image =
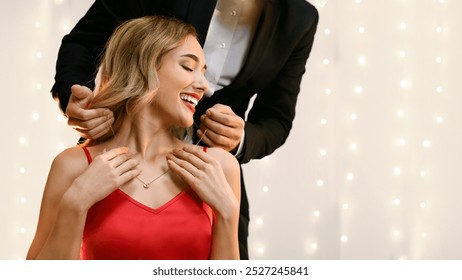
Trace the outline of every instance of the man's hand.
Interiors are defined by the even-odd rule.
[[[66,114],[68,117],[68,125],[75,129],[83,137],[89,139],[96,139],[100,137],[110,130],[111,126],[114,121],[113,113],[109,110],[104,108],[88,109],[93,99],[93,92],[88,87],[77,85],[73,85],[71,89],[72,93],[66,110]]]
[[[230,152],[234,151],[238,146],[242,137],[245,123],[243,119],[235,114],[230,107],[221,104],[217,104],[207,110],[205,114],[201,116],[201,124],[200,128],[197,132],[199,138],[207,145],[213,147],[219,147]]]

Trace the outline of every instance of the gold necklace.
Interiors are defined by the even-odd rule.
[[[137,176],[136,179],[137,179],[143,184],[143,188],[148,189],[150,185],[156,181],[164,175],[168,173],[170,171],[169,167],[166,171],[159,175],[151,181],[148,183],[145,182]],[[201,137],[195,145],[196,147],[201,142],[207,131],[207,129],[206,129]],[[111,128],[110,126],[113,135],[115,138],[115,133],[111,124]]]
[[[155,178],[151,181],[152,182],[147,183],[140,179],[138,175],[136,178],[143,184],[143,188],[147,189],[148,187],[149,189],[150,184],[151,184],[156,181],[161,177],[170,171],[170,169],[167,169],[166,171]]]

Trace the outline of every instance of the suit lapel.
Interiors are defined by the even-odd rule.
[[[199,40],[201,45],[203,46],[205,41],[209,26],[216,4],[217,0],[191,0],[189,4],[189,8],[188,15],[186,21],[192,24],[196,27],[196,30],[199,35]]]

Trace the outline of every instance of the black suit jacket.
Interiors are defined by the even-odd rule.
[[[245,129],[245,138],[242,155],[237,159],[242,163],[269,155],[284,143],[290,131],[295,114],[296,102],[305,65],[312,47],[318,21],[318,14],[315,8],[304,0],[266,0],[263,12],[258,24],[257,31],[244,66],[230,85],[218,91],[210,98],[202,100],[196,108],[196,116],[200,116],[208,108],[217,103],[229,105],[235,113],[244,118],[252,95],[257,94],[256,98],[246,120]],[[55,83],[52,89],[53,97],[59,98],[60,106],[64,112],[69,100],[71,85],[76,84],[84,84],[92,87],[99,57],[108,38],[119,24],[129,19],[149,15],[165,15],[179,18],[195,26],[203,46],[217,0],[97,0],[69,34],[63,38],[57,61]],[[248,219],[248,204],[244,187],[240,212]]]

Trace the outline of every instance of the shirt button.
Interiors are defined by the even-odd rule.
[[[219,47],[223,49],[227,48],[226,47],[226,44],[225,43],[221,43],[220,45],[219,43]]]
[[[236,10],[232,10],[230,13],[231,16],[236,16],[237,14]]]

